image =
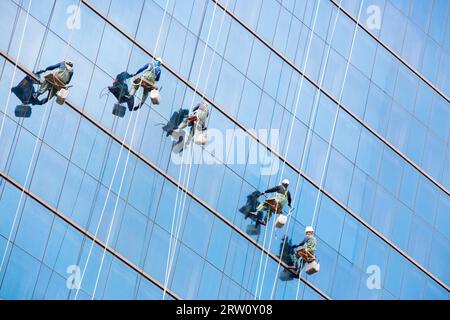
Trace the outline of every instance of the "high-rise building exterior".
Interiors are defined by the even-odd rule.
[[[450,1],[444,0],[119,0],[0,0],[0,286],[0,299],[404,299],[450,299],[450,120]],[[21,103],[10,90],[24,78],[55,63],[72,60],[74,73],[65,105],[58,105],[53,99],[43,106],[33,106],[31,117],[16,117],[15,108]],[[111,113],[116,100],[107,89],[119,73],[127,70],[131,75],[158,56],[162,58],[159,105],[147,104],[120,117]],[[172,150],[177,141],[162,129],[180,108],[191,110],[202,99],[208,103],[207,144],[189,143],[178,155]],[[284,209],[287,225],[275,227],[276,215],[263,227],[244,214],[254,209],[258,194],[289,178],[293,210]],[[298,280],[287,267],[292,263],[289,248],[303,240],[306,226],[313,226],[317,240],[316,257],[320,264],[319,272],[308,276],[303,269]],[[134,99],[138,101],[143,93],[140,88]]]

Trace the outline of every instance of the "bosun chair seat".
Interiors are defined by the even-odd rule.
[[[50,73],[45,76],[45,80],[49,82],[52,85],[58,88],[64,88],[66,87],[65,83],[64,83],[56,77],[55,76],[54,74]]]
[[[315,260],[315,256],[310,252],[306,250],[303,248],[302,248],[298,250],[297,253],[304,261],[311,261]]]
[[[269,207],[271,212],[275,212],[279,214],[281,214],[283,209],[281,205],[277,204],[276,200],[273,198],[269,198],[271,199],[266,199],[265,202]]]
[[[62,105],[64,104],[68,95],[68,90],[67,92],[66,84],[59,79],[52,73],[49,74],[45,76],[45,80],[49,82],[49,83],[55,88],[51,89],[56,91],[56,100],[57,104]]]
[[[134,79],[134,84],[139,84],[144,88],[150,90],[156,89],[156,86],[144,78],[143,77]]]

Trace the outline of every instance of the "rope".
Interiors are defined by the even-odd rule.
[[[28,183],[30,176],[32,166],[39,142],[39,137],[41,136],[47,114],[47,107],[45,107],[41,122],[39,127],[38,132],[34,146],[31,159],[28,167],[27,172],[16,210],[11,228],[6,245],[5,251],[4,251],[0,265],[0,272],[2,270],[9,247],[13,234],[23,198],[24,197],[25,189]],[[15,65],[10,87],[12,87],[20,57],[21,50],[23,43],[26,28],[30,14],[30,10],[33,0],[30,0],[27,12],[27,14],[23,31],[21,38],[17,59]],[[55,3],[52,8],[51,16],[50,16],[44,37],[40,48],[35,66],[40,62],[42,55],[43,51],[43,47],[47,39],[49,25],[54,11]],[[11,90],[8,95],[7,101],[0,131],[0,136],[1,136],[9,102],[11,95]],[[70,45],[70,38],[68,44],[67,42],[66,48]],[[51,106],[52,109],[54,103],[54,99]],[[81,0],[80,0],[78,6],[81,4]],[[66,54],[63,59],[66,60]],[[73,33],[73,30],[70,31]]]
[[[326,67],[328,63],[329,55],[331,47],[331,42],[334,36],[335,29],[336,25],[339,15],[339,11],[338,11],[334,22],[329,44],[323,70],[320,76],[319,86],[321,87],[323,83]],[[302,170],[305,159],[306,152],[305,152],[308,148],[309,141],[311,137],[312,129],[313,124],[315,116],[316,108],[314,108],[313,113],[310,119],[310,127],[308,128],[307,137],[303,151],[300,166],[300,170]],[[304,80],[304,76],[302,76],[300,87],[297,94],[296,102],[295,115],[296,113]],[[293,199],[296,199],[299,189],[299,185],[301,175],[298,175],[296,183],[296,187]],[[271,295],[271,299],[273,298],[275,291],[277,280],[275,277],[272,288]],[[292,219],[288,218],[288,222],[286,227],[286,231],[283,237],[286,237],[289,230],[291,220]],[[278,274],[281,264],[281,259],[277,266],[277,272]],[[286,242],[284,242],[281,251],[283,252],[285,248]],[[319,94],[315,97],[318,98]],[[319,3],[317,9],[320,5]],[[312,32],[315,30],[313,28]],[[315,101],[318,102],[318,100]]]
[[[311,224],[314,228],[316,212],[317,214],[319,200],[322,193],[323,189],[324,178],[326,173],[328,160],[330,155],[332,143],[333,140],[339,114],[341,101],[347,78],[348,71],[353,51],[356,35],[358,28],[358,23],[357,23],[353,34],[352,40],[349,57],[347,62],[340,94],[339,95],[338,104],[336,107],[336,112],[334,118],[330,140],[328,146],[326,158],[317,194],[313,215]],[[301,274],[303,269],[303,260],[299,274],[299,278],[296,295],[296,300],[298,299],[298,295],[299,291]],[[358,22],[360,18],[364,0],[361,0],[357,21]],[[342,2],[342,0],[340,0],[339,6],[337,12],[337,16],[339,15]],[[317,110],[318,101],[318,97],[317,99],[316,108]],[[330,48],[331,46],[331,39],[330,41]],[[336,17],[335,26],[337,19]]]
[[[31,6],[34,0],[30,0],[26,13],[26,16],[20,42],[17,56],[15,65],[14,66],[13,77],[12,75],[11,82],[9,88],[12,88],[13,86],[16,75],[18,63],[20,59],[21,55],[22,48],[24,40],[25,32],[27,28],[28,22],[29,19]],[[5,120],[12,92],[10,91],[9,91],[7,99],[3,117],[2,118],[2,122],[0,128],[0,138],[3,131],[4,125]],[[1,267],[0,270],[1,272]]]
[[[127,153],[127,156],[120,183],[119,189],[114,207],[112,218],[109,227],[108,231],[107,238],[103,251],[100,266],[97,275],[93,292],[92,296],[92,300],[94,299],[95,295],[97,289],[100,276],[106,254],[106,249],[109,243],[110,238],[115,219],[116,214],[121,192],[131,153],[131,147],[133,143],[137,126],[139,115],[142,108],[139,108],[137,112],[136,117],[133,128],[130,144],[130,148]],[[118,165],[126,138],[128,132],[129,126],[133,117],[133,114],[131,114],[128,123],[124,139],[122,143],[120,152],[116,164],[109,188],[107,197],[102,212],[102,216],[104,213],[104,209],[106,209],[107,200],[112,188],[113,183],[117,172]],[[167,0],[162,20],[158,34],[154,51],[153,56],[155,56],[158,47],[161,34],[164,23],[166,17],[169,0]],[[75,298],[76,299],[79,291],[81,287],[82,279],[80,285],[77,291]],[[90,251],[90,256],[92,252],[94,242],[93,240]],[[87,262],[83,273],[82,280],[86,270],[88,262]],[[99,229],[101,222],[100,220],[97,230]],[[131,53],[130,58],[131,60]]]
[[[185,152],[183,153],[177,186],[176,202],[175,203],[172,222],[174,223],[176,212],[179,212],[176,229],[176,235],[174,241],[173,238],[173,223],[171,228],[171,236],[169,246],[168,258],[166,268],[166,274],[164,286],[163,301],[165,297],[169,281],[177,246],[177,240],[178,240],[184,213],[186,198],[187,200],[187,193],[181,196],[181,200],[178,201],[181,179],[181,173],[182,175]],[[215,0],[214,8],[203,53],[200,67],[192,99],[189,113],[191,113],[194,106],[195,97],[197,92],[198,86],[202,72],[207,49],[216,12],[218,6]],[[221,32],[223,25],[225,13],[224,12],[215,45],[205,85],[205,93],[207,88],[210,75]],[[189,165],[188,172],[184,174],[183,183],[187,188],[189,184],[190,176],[192,165],[192,160]],[[198,123],[195,123],[194,132],[198,129]],[[189,149],[191,155],[193,152],[193,148]],[[202,96],[203,100],[205,96],[204,93]],[[171,249],[173,240],[173,249]],[[178,204],[178,210],[176,209]]]
[[[18,6],[14,20],[13,25],[6,52],[10,52],[15,33],[18,26],[18,22],[20,15],[21,10],[22,10],[20,6]],[[12,142],[11,142],[13,146],[10,150],[7,157],[6,156],[5,167],[5,172],[8,172],[10,165],[9,165],[12,153],[15,152],[16,146],[17,145],[13,143],[16,141],[17,134],[19,127],[20,126],[16,126],[13,137]],[[2,198],[4,189],[6,184],[2,183],[4,184],[0,184],[0,199]],[[4,71],[6,67],[6,63],[3,63],[2,66],[0,74],[0,78],[3,78]],[[19,3],[22,4],[23,0]]]
[[[164,155],[161,151],[165,144],[163,141],[164,131],[162,131],[158,148],[156,164],[160,163]],[[181,86],[176,85],[175,92],[172,99],[172,106],[174,105],[176,98],[177,93],[180,87]],[[205,18],[207,6],[205,7],[202,14],[202,18],[200,24],[200,31],[202,25]],[[187,37],[185,37],[182,51],[181,56],[184,56],[185,51],[187,43]],[[192,60],[187,79],[190,79],[193,67],[194,56]],[[170,164],[170,157],[169,157],[166,165],[165,169],[167,172]],[[148,246],[145,252],[143,261],[146,261],[148,254]],[[154,179],[151,190],[155,188],[157,183],[156,179]],[[194,52],[197,50],[199,41],[199,36],[197,39]],[[157,207],[161,200],[161,194],[156,201]],[[158,123],[153,126],[164,126],[166,123]],[[183,102],[186,95],[187,86],[184,91]],[[173,18],[169,24],[169,31],[171,29]],[[177,68],[181,68],[182,63],[181,59]],[[153,201],[148,206],[149,210],[152,205]],[[165,47],[168,40],[167,36],[165,43]],[[189,24],[193,16],[191,16],[188,23]],[[147,222],[146,228],[148,228],[148,224],[151,222]]]
[[[303,85],[304,79],[304,75],[301,75],[301,80],[297,95],[294,111],[290,125],[288,141],[285,152],[284,159],[281,172],[280,177],[282,177],[284,173],[286,163],[287,155],[290,145],[293,131],[293,127],[295,122],[295,114],[297,114],[300,96]],[[313,37],[318,15],[321,0],[317,4],[314,16],[311,32],[309,39],[303,67],[305,73],[308,64],[309,56]],[[268,253],[266,257],[265,265],[260,288],[259,287],[259,278],[261,271],[262,263],[264,254],[262,251],[260,260],[255,297],[255,299],[258,298],[258,288],[260,289],[259,299],[262,293],[262,288],[267,268],[268,258]],[[295,204],[295,200],[298,190],[300,174],[297,179],[296,188],[292,199]],[[272,223],[271,233],[269,243],[269,250],[272,240],[275,222],[274,220]],[[287,219],[286,235],[289,229],[291,218],[290,214]],[[266,240],[267,231],[266,229],[263,242],[263,248]],[[277,274],[281,263],[281,258],[278,263],[277,270]],[[284,249],[284,243],[283,245],[282,252]],[[271,295],[272,297],[273,289]],[[276,276],[275,279],[276,282]]]

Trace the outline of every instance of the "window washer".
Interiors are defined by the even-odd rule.
[[[137,78],[135,78],[132,84],[132,88],[129,94],[132,98],[136,93],[141,85],[143,89],[143,93],[140,104],[132,110],[137,110],[142,107],[147,99],[150,92],[154,90],[157,92],[158,88],[155,83],[160,80],[161,72],[162,58],[158,58],[140,68],[133,76]],[[142,76],[136,77],[142,73]]]
[[[57,64],[50,66],[43,70],[34,73],[39,76],[43,73],[50,71],[54,71],[51,73],[46,75],[44,80],[41,82],[39,90],[33,95],[33,99],[37,100],[40,96],[49,91],[47,98],[40,100],[36,101],[36,105],[42,105],[46,103],[56,95],[59,99],[56,101],[60,104],[63,104],[68,94],[67,90],[67,86],[70,82],[73,76],[73,62],[69,61],[64,61]]]
[[[259,224],[266,225],[275,210],[279,214],[281,214],[286,203],[288,204],[289,208],[291,208],[291,195],[288,189],[289,183],[289,179],[284,179],[281,184],[277,186],[267,190],[263,193],[260,194],[260,196],[268,193],[275,193],[275,196],[273,198],[267,199],[259,205],[255,212],[249,213],[255,216],[259,216],[263,211],[266,211],[266,216],[262,219],[257,219]]]
[[[312,226],[307,226],[305,230],[306,237],[298,244],[293,246],[294,251],[295,251],[293,259],[294,264],[288,268],[294,270],[300,271],[304,266],[305,262],[309,263],[315,260],[315,254],[317,243],[317,241],[314,235],[314,230]],[[301,261],[299,266],[299,260]],[[294,249],[299,248],[296,250]]]
[[[209,113],[208,104],[204,101],[202,101],[196,105],[193,110],[191,114],[182,121],[179,125],[177,129],[180,130],[184,129],[188,126],[192,128],[193,131],[196,126],[198,130],[202,131],[206,130],[206,122],[209,115]]]
[[[175,130],[171,131],[171,136],[177,141],[174,145],[173,150],[176,154],[183,150],[185,145],[189,144],[194,137],[194,143],[204,145],[207,141],[207,137],[205,132],[207,128],[206,124],[209,114],[208,104],[204,101],[200,101],[194,108],[191,114],[184,118]],[[189,126],[189,132],[188,137],[189,138],[185,139],[185,133],[184,129]]]

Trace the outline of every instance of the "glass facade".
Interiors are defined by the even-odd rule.
[[[0,200],[0,299],[435,299],[449,299],[450,270],[450,163],[449,46],[450,42],[449,1],[381,0],[210,0],[2,0],[0,14]],[[31,118],[16,118],[14,111],[19,101],[10,91],[25,75],[68,58],[74,63],[73,87],[64,107],[53,102],[34,108]],[[187,165],[173,161],[171,140],[161,128],[181,106],[188,109],[202,97],[210,103],[209,138],[232,137],[199,149],[204,161]],[[124,69],[133,73],[154,57],[162,57],[161,105],[147,105],[120,118],[111,113],[115,99],[104,90]],[[294,209],[285,228],[277,229],[270,223],[257,234],[247,231],[252,222],[240,212],[251,194],[278,184],[284,178],[290,179]],[[309,276],[303,272],[297,280],[286,268],[288,264],[279,251],[286,236],[295,243],[302,241],[306,225],[314,225],[321,271]],[[268,162],[253,159],[252,148],[261,148],[277,170],[270,174],[263,174]],[[244,149],[235,148],[236,137],[245,137]],[[277,147],[267,142],[277,133]]]

